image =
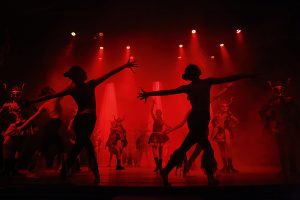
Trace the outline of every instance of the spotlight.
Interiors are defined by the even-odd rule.
[[[99,34],[100,38],[101,37],[104,35],[101,31]]]
[[[194,34],[196,33],[196,30],[192,30],[191,33]]]
[[[105,48],[102,46],[101,45],[100,50],[103,50]]]
[[[126,46],[126,49],[129,50],[130,50],[130,46]]]
[[[215,59],[215,56],[212,56],[209,58],[214,59]]]
[[[75,32],[71,32],[71,36],[75,37],[76,35],[76,33]]]
[[[221,42],[220,47],[224,47],[224,44],[222,43]]]
[[[183,48],[183,45],[181,44],[180,43],[179,48]]]
[[[134,56],[130,56],[130,61],[134,61]]]
[[[179,56],[176,58],[180,59],[183,57]]]
[[[241,29],[237,29],[236,32],[237,34],[241,33],[242,30]]]

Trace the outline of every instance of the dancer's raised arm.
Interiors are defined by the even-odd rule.
[[[91,81],[95,87],[103,82],[109,78],[127,68],[131,68],[130,69],[137,67],[136,61],[132,61],[129,59],[127,63],[115,69],[114,69],[106,74],[98,78],[91,80]]]
[[[254,78],[255,76],[255,74],[253,73],[244,73],[242,74],[238,74],[225,77],[219,78],[208,78],[209,81],[211,81],[211,84],[221,84],[229,82],[231,82],[247,78]]]
[[[151,115],[153,120],[155,120],[156,116],[155,118],[154,109],[155,103],[156,103],[154,99],[151,106]]]

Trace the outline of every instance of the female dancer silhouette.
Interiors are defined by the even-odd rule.
[[[183,176],[185,176],[190,170],[193,164],[202,151],[202,147],[200,144],[196,144],[196,146],[193,152],[189,158],[188,158],[186,163],[183,166]],[[189,110],[182,121],[177,125],[172,128],[165,131],[165,134],[168,134],[184,126],[187,121],[189,116],[191,112],[191,110]],[[214,103],[214,102],[222,96],[228,89],[232,87],[233,83],[231,81],[230,84],[229,82],[225,88],[224,88],[219,92],[210,100],[210,104]]]
[[[244,74],[234,75],[222,78],[213,78],[201,79],[198,77],[202,74],[200,69],[197,65],[191,64],[186,67],[185,72],[182,76],[183,79],[191,82],[190,84],[181,86],[175,89],[147,92],[143,90],[139,93],[138,98],[144,100],[151,96],[159,96],[186,93],[191,104],[192,109],[188,117],[188,124],[189,132],[182,144],[172,155],[165,168],[160,172],[165,186],[169,186],[168,175],[172,169],[180,163],[181,163],[187,151],[196,143],[202,146],[203,150],[202,165],[208,178],[208,184],[214,185],[218,184],[218,180],[215,179],[214,174],[217,168],[217,164],[214,157],[214,153],[208,138],[208,126],[210,119],[210,89],[212,85],[225,83],[247,78],[253,77],[253,74]]]
[[[129,61],[123,65],[96,79],[86,81],[87,75],[85,71],[79,66],[72,66],[68,71],[64,73],[64,76],[72,80],[72,85],[64,91],[49,95],[35,100],[28,103],[34,103],[43,101],[55,98],[64,96],[71,95],[77,104],[78,110],[73,122],[73,128],[76,135],[76,139],[75,144],[70,153],[67,159],[66,164],[62,166],[60,176],[65,179],[69,171],[83,147],[85,147],[88,155],[87,155],[90,167],[94,175],[96,184],[100,183],[100,177],[98,167],[94,150],[90,137],[93,131],[95,125],[96,119],[96,107],[95,88],[106,80],[112,76],[125,69],[128,68],[132,69],[133,67],[137,67],[135,61]]]
[[[152,148],[152,150],[156,166],[156,169],[155,167],[154,172],[160,171],[162,169],[162,165],[163,159],[162,161],[163,153],[163,149],[164,145],[169,139],[167,135],[165,134],[163,134],[163,130],[164,126],[168,128],[170,128],[164,121],[162,117],[162,111],[159,109],[158,109],[154,112],[155,101],[153,99],[153,102],[151,108],[151,114],[153,121],[153,126],[151,135],[150,135],[148,143],[151,144]]]

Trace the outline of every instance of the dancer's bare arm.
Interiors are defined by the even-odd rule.
[[[155,100],[153,100],[151,107],[151,115],[153,120],[155,120],[154,108],[155,104]]]
[[[44,96],[34,100],[27,102],[27,104],[31,104],[40,102],[45,101],[56,98],[61,98],[63,97],[71,94],[71,90],[69,89],[65,90],[64,91],[49,95]]]
[[[138,94],[138,98],[141,100],[146,100],[148,97],[153,96],[163,96],[176,94],[185,93],[186,91],[186,86],[181,86],[179,87],[174,89],[164,90],[155,91],[147,92],[142,89],[141,88],[141,92]]]
[[[211,83],[212,84],[220,84],[236,81],[247,78],[254,78],[255,76],[255,74],[253,73],[246,73],[244,74],[238,74],[225,77],[219,78],[208,78],[208,79]]]
[[[36,113],[31,116],[31,117],[26,120],[22,126],[18,127],[19,130],[22,130],[24,128],[33,120],[40,114],[45,110],[44,107],[44,105],[42,105],[37,111]]]
[[[95,87],[103,82],[109,78],[127,68],[131,68],[130,69],[137,67],[136,61],[131,61],[129,58],[128,62],[121,66],[115,69],[114,69],[106,74],[98,78],[91,80],[91,81]]]

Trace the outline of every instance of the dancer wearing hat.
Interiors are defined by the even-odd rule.
[[[219,102],[220,109],[212,119],[211,121],[213,129],[211,135],[212,140],[217,142],[221,155],[223,163],[223,167],[221,170],[222,173],[236,173],[239,171],[233,166],[232,159],[232,144],[233,134],[232,129],[238,125],[239,121],[235,116],[234,116],[230,110],[230,105],[232,102],[232,97],[229,101],[225,99],[222,99],[220,103]]]
[[[24,115],[24,111],[21,106],[22,102],[22,97],[24,86],[24,84],[20,85],[15,85],[8,89],[9,97],[10,97],[9,101],[5,103],[0,110],[0,114],[2,122],[4,125],[2,132],[3,139],[4,139],[2,148],[3,158],[4,159],[2,175],[21,175],[18,170],[17,164],[22,152],[22,143],[24,140],[24,136],[33,134],[33,129],[29,126],[21,131],[19,131],[19,127],[24,123],[25,119]]]
[[[109,166],[111,166],[111,161],[113,157],[113,155],[115,155],[117,160],[116,170],[123,170],[124,168],[122,165],[121,161],[123,153],[124,148],[126,147],[128,143],[126,135],[126,131],[122,123],[124,119],[123,119],[119,117],[118,118],[114,118],[114,121],[111,122],[111,128],[109,137],[105,146],[106,147],[107,147],[110,153]]]
[[[251,74],[242,74],[234,75],[222,78],[214,78],[200,79],[201,71],[197,65],[191,64],[186,67],[185,72],[181,77],[185,80],[190,81],[190,84],[181,86],[175,89],[147,92],[143,90],[140,92],[138,97],[142,100],[146,100],[149,96],[160,96],[177,94],[186,93],[192,106],[192,109],[188,117],[188,124],[189,132],[182,144],[172,155],[166,166],[161,170],[161,174],[165,186],[169,186],[168,176],[172,169],[180,163],[182,162],[186,153],[193,145],[197,143],[201,145],[203,149],[202,163],[208,179],[208,184],[213,185],[218,184],[218,180],[215,179],[214,174],[217,168],[217,164],[214,157],[214,153],[208,138],[208,126],[210,119],[210,89],[212,85],[225,83],[239,80],[245,78],[250,78],[254,76]]]
[[[287,95],[287,89],[290,82],[290,79],[282,81],[267,81],[272,90],[273,94],[268,103],[262,107],[260,111],[260,115],[265,124],[265,127],[275,136],[279,151],[280,167],[279,175],[289,175],[298,174],[297,163],[297,153],[299,133],[300,110],[293,97]]]
[[[169,138],[163,131],[164,127],[169,128],[170,128],[164,121],[162,117],[162,113],[161,109],[157,109],[154,113],[155,101],[156,100],[153,100],[151,108],[151,114],[153,121],[153,126],[151,135],[150,135],[148,143],[151,144],[153,154],[156,167],[153,172],[157,172],[162,169],[163,157],[163,153],[164,145],[169,139]]]

